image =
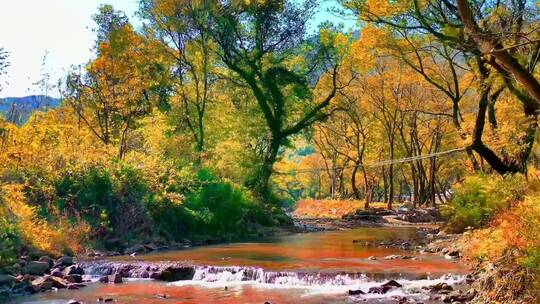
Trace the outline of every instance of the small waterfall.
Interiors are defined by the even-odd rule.
[[[354,273],[326,271],[322,272],[310,271],[272,271],[257,267],[231,266],[197,266],[174,262],[149,263],[143,262],[89,262],[81,264],[87,273],[93,277],[115,273],[120,273],[124,278],[135,279],[146,279],[150,278],[168,282],[172,286],[198,285],[210,288],[234,288],[246,284],[255,285],[260,288],[303,289],[308,294],[345,294],[350,290],[360,290],[367,292],[374,287],[378,287],[393,277],[402,287],[392,289],[383,295],[370,293],[362,296],[366,298],[381,298],[410,296],[417,297],[426,296],[426,288],[435,284],[444,283],[451,285],[458,285],[464,283],[466,277],[462,275],[446,275],[435,278],[424,278],[414,279],[395,276],[376,279],[363,273]]]
[[[364,274],[356,273],[326,273],[316,272],[312,273],[308,272],[267,271],[257,267],[248,267],[230,266],[226,267],[206,266],[200,266],[195,268],[195,273],[192,280],[210,283],[217,282],[246,282],[266,284],[294,286],[317,286],[328,285],[337,286],[350,285],[356,282],[367,282],[368,278]]]
[[[378,287],[389,280],[376,280],[361,273],[327,272],[304,272],[268,271],[257,267],[221,266],[196,266],[192,280],[175,281],[168,284],[175,286],[196,285],[212,288],[233,288],[240,285],[247,284],[256,285],[261,288],[283,288],[304,289],[309,294],[341,294],[346,293],[350,290],[361,290],[367,293],[370,288]],[[384,294],[366,294],[362,297],[373,298],[381,298],[405,296],[420,297],[426,294],[425,288],[440,283],[446,283],[450,285],[459,285],[465,281],[465,276],[453,275],[447,275],[436,278],[412,279],[399,278],[395,280],[403,287],[393,289]]]

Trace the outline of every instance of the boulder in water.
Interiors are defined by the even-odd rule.
[[[362,295],[366,293],[359,289],[357,290],[348,290],[348,295]]]
[[[396,281],[395,280],[391,280],[381,285],[381,287],[402,287],[402,285]]]
[[[64,269],[64,274],[67,275],[75,275],[73,274],[80,275],[84,275],[84,269],[78,265],[72,265]]]
[[[431,292],[438,293],[448,293],[452,291],[453,291],[453,287],[448,284],[443,282],[444,283],[440,283],[424,288],[427,289]]]
[[[78,274],[70,274],[65,277],[66,280],[71,283],[82,283],[83,277],[82,279],[82,275]]]
[[[194,267],[178,266],[169,266],[161,271],[153,273],[150,277],[157,280],[172,282],[172,281],[187,280],[191,280],[195,273]]]
[[[73,257],[68,256],[64,256],[56,260],[55,267],[68,266],[74,265],[73,264]]]
[[[368,292],[368,293],[375,294],[385,294],[393,288],[389,286],[381,286],[379,287],[371,287]]]
[[[111,283],[118,284],[123,282],[122,276],[120,274],[116,273],[117,274],[114,274],[110,276],[109,277],[109,282]]]

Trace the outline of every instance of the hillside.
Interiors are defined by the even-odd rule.
[[[50,108],[55,108],[59,106],[61,101],[60,99],[42,95],[31,95],[29,96],[0,98],[0,113],[7,119],[17,124],[24,124],[28,119],[33,111],[38,110],[44,110]]]

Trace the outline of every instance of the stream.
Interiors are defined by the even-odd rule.
[[[412,303],[442,303],[422,288],[439,283],[447,283],[458,289],[463,288],[468,268],[436,254],[425,254],[374,245],[383,240],[410,239],[417,237],[417,228],[383,227],[298,234],[261,239],[256,241],[208,246],[176,251],[161,252],[133,257],[129,256],[110,258],[106,262],[115,263],[132,263],[140,265],[150,265],[166,262],[181,262],[193,268],[192,279],[170,282],[165,282],[139,278],[125,279],[123,284],[106,284],[95,282],[104,270],[94,264],[85,267],[86,277],[94,282],[79,290],[57,290],[13,299],[10,303],[65,303],[72,298],[85,303],[95,303],[100,299],[114,299],[115,303],[266,303],[300,303],[304,304],[335,303],[398,303],[404,296]],[[402,287],[392,289],[384,294],[366,293],[370,288],[379,286],[391,279],[396,280]],[[367,294],[350,296],[347,291],[360,289]],[[391,258],[391,256],[407,256],[407,258]]]

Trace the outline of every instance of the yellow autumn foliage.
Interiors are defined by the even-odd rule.
[[[3,185],[1,191],[3,198],[3,214],[12,219],[19,227],[25,242],[37,249],[58,255],[63,253],[67,248],[76,252],[82,252],[89,235],[90,229],[89,225],[81,221],[73,225],[68,223],[66,219],[61,219],[54,223],[51,223],[38,217],[36,207],[28,205],[23,190],[23,185]]]

